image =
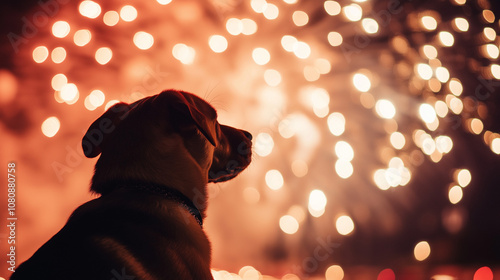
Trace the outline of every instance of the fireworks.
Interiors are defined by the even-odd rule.
[[[420,6],[410,1],[278,1],[254,0],[246,2],[215,0],[211,2],[150,0],[139,3],[116,1],[85,1],[74,6],[69,4],[44,28],[50,35],[41,34],[31,40],[21,59],[29,62],[30,70],[24,68],[25,76],[38,72],[36,83],[53,92],[42,97],[52,102],[41,123],[41,134],[54,140],[59,133],[71,131],[70,123],[84,123],[119,100],[130,102],[158,92],[165,88],[177,87],[200,93],[211,91],[225,100],[221,107],[216,98],[213,103],[219,110],[222,123],[238,124],[254,134],[256,161],[233,189],[212,186],[212,199],[218,201],[212,215],[224,212],[229,195],[256,211],[237,210],[250,220],[264,219],[268,228],[259,233],[258,254],[263,254],[267,234],[283,234],[287,244],[306,251],[282,248],[290,254],[289,262],[298,260],[302,268],[295,272],[286,267],[276,271],[263,260],[253,264],[273,273],[290,272],[281,279],[297,279],[311,275],[326,275],[326,279],[343,279],[342,256],[328,256],[328,261],[315,260],[316,267],[312,270],[299,260],[310,253],[311,244],[300,244],[299,237],[312,230],[319,236],[333,236],[341,244],[360,229],[369,230],[373,223],[381,224],[382,231],[395,233],[401,222],[385,195],[397,193],[401,201],[411,201],[414,176],[425,176],[419,169],[426,165],[439,164],[455,147],[457,128],[476,136],[495,154],[500,154],[500,135],[489,128],[493,121],[488,113],[488,99],[498,87],[500,68],[497,62],[500,52],[497,36],[498,22],[487,1],[470,2],[454,0]],[[448,185],[438,185],[449,205],[459,205],[474,177],[466,165],[439,166],[451,174]],[[213,271],[217,279],[263,279],[259,271],[246,265],[236,274]],[[463,227],[465,215],[459,210],[443,213],[443,224],[454,234]],[[432,254],[433,243],[424,240],[414,244],[414,260],[425,262]],[[388,269],[377,272],[379,279],[395,279],[394,272]],[[218,253],[216,247],[215,264],[224,265],[231,259]],[[462,53],[461,48],[470,40],[467,46],[473,53]],[[243,262],[239,259],[226,267],[233,268]],[[235,236],[250,237],[233,228]],[[210,229],[217,236],[217,221]],[[80,118],[78,122],[67,122],[65,118]],[[245,248],[242,252],[257,252]],[[473,12],[465,13],[465,7]]]

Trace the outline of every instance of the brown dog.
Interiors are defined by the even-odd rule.
[[[234,177],[249,165],[251,158],[251,134],[245,131],[218,124],[216,110],[200,98],[190,93],[171,90],[138,101],[132,104],[120,103],[113,106],[91,125],[82,141],[84,153],[88,158],[101,155],[96,164],[91,190],[102,196],[84,204],[74,211],[66,225],[28,260],[20,266],[12,276],[11,280],[28,279],[101,280],[164,279],[213,279],[210,270],[210,244],[202,228],[207,200],[206,183],[226,181]]]

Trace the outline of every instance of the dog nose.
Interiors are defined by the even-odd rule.
[[[250,140],[254,139],[253,138],[252,134],[246,131],[242,130],[243,134]]]

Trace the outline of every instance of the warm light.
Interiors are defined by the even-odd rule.
[[[69,34],[70,30],[70,26],[68,22],[64,21],[56,21],[52,26],[52,32],[55,37],[59,38],[63,38],[67,36]]]
[[[116,25],[119,21],[120,17],[119,13],[115,11],[109,11],[104,14],[103,19],[104,24],[105,24],[108,26],[112,26]]]
[[[389,269],[385,269],[380,272],[377,277],[377,280],[396,280],[396,278],[395,274],[393,270],[388,268]]]
[[[435,30],[437,27],[437,22],[435,18],[431,16],[423,16],[421,19],[422,26],[426,29],[430,31]]]
[[[104,104],[105,100],[105,96],[103,92],[99,90],[93,90],[88,96],[90,104],[96,108],[101,106]]]
[[[151,48],[154,43],[154,37],[150,34],[146,32],[142,31],[140,31],[134,34],[133,41],[134,43],[139,49],[144,50]]]
[[[354,85],[356,89],[362,92],[366,92],[370,90],[371,86],[371,82],[369,78],[365,75],[360,73],[358,73],[354,75],[352,80]]]
[[[460,202],[463,197],[463,192],[461,187],[459,186],[453,186],[449,191],[448,198],[449,196],[449,201],[453,204],[458,204],[456,203]]]
[[[315,68],[319,71],[320,74],[326,74],[330,72],[331,70],[331,65],[329,61],[326,59],[320,58],[316,60],[315,60],[314,64]]]
[[[270,86],[277,86],[281,83],[282,79],[281,73],[276,70],[272,69],[268,69],[264,71],[264,79],[267,85],[268,84]]]
[[[78,98],[79,93],[78,89],[76,85],[72,83],[68,83],[68,84],[63,85],[60,91],[60,96],[63,101],[69,104],[71,103],[75,103]]]
[[[480,119],[474,118],[471,120],[470,121],[470,128],[473,133],[478,135],[482,132],[484,128],[484,124],[483,123]]]
[[[305,79],[310,82],[318,80],[320,78],[320,74],[318,70],[314,67],[310,66],[305,66],[303,71]]]
[[[493,139],[490,145],[491,150],[496,154],[500,154],[500,138],[496,138],[494,139]]]
[[[289,35],[284,35],[281,40],[281,44],[284,49],[288,52],[293,52],[294,45],[299,41],[294,37]]]
[[[91,33],[89,30],[85,29],[81,29],[81,30],[76,31],[73,38],[75,45],[80,46],[84,46],[90,42],[91,38]]]
[[[364,18],[362,21],[362,25],[364,30],[369,34],[374,34],[378,32],[379,28],[378,22],[371,18]]]
[[[329,32],[328,37],[328,41],[331,46],[338,46],[342,44],[343,40],[343,38],[341,34],[337,32]]]
[[[282,174],[277,170],[273,170],[275,169],[268,171],[265,176],[265,180],[268,187],[273,190],[277,190],[283,187],[284,181]]]
[[[101,12],[101,8],[99,4],[93,1],[82,1],[79,6],[79,11],[81,15],[92,19],[96,18],[99,16]]]
[[[57,74],[52,78],[51,83],[51,85],[54,90],[59,91],[61,90],[63,86],[67,84],[68,80],[66,76],[63,74]]]
[[[297,3],[298,0],[282,0],[286,3],[289,4],[293,4]]]
[[[342,280],[344,277],[344,272],[342,268],[338,265],[333,265],[329,267],[328,267],[325,273],[325,280]]]
[[[345,121],[346,123],[345,117],[340,113],[336,112],[329,115],[327,121],[328,126],[331,133],[336,136],[339,136],[343,134],[345,130]]]
[[[122,7],[120,11],[120,16],[123,21],[130,22],[136,19],[138,14],[136,8],[130,5],[126,5]]]
[[[461,187],[465,187],[469,185],[472,179],[470,171],[467,169],[462,169],[457,173],[456,178],[457,182]]]
[[[258,134],[255,140],[255,146],[254,150],[259,156],[264,157],[269,155],[272,151],[274,146],[274,142],[272,136],[267,133],[263,132]]]
[[[438,54],[437,50],[434,46],[430,45],[424,45],[423,47],[423,51],[425,55],[428,59],[434,59],[436,58]]]
[[[454,0],[455,3],[459,5],[464,5],[466,2],[466,0]]]
[[[305,59],[309,57],[311,53],[311,51],[310,47],[307,43],[298,41],[298,42],[293,45],[293,51],[296,56],[301,59]]]
[[[305,12],[301,11],[295,11],[292,16],[293,21],[296,26],[303,26],[307,24],[309,20],[309,16]]]
[[[117,100],[111,100],[107,102],[105,106],[104,111],[106,111],[110,108],[121,101]]]
[[[257,13],[263,13],[266,9],[268,4],[266,0],[251,0],[251,6],[253,10]]]
[[[499,49],[496,45],[492,44],[487,44],[483,46],[483,52],[489,56],[489,57],[493,59],[497,59],[498,58],[500,53]]]
[[[362,17],[363,12],[361,7],[359,5],[355,4],[352,4],[345,6],[343,9],[344,14],[347,19],[354,22],[359,21]]]
[[[450,74],[447,68],[443,67],[439,66],[441,67],[437,67],[435,73],[436,71],[436,76],[441,83],[445,83],[449,80],[450,76]]]
[[[243,30],[243,24],[240,19],[235,18],[231,18],[227,20],[226,25],[227,32],[235,36],[241,34]]]
[[[347,235],[351,233],[354,229],[354,225],[353,221],[349,216],[345,215],[344,215],[337,218],[336,223],[336,228],[339,234],[343,235]]]
[[[111,59],[113,54],[110,48],[106,47],[101,47],[96,51],[95,56],[96,61],[100,64],[103,65],[107,64]]]
[[[428,64],[420,63],[418,64],[417,65],[417,72],[420,77],[425,80],[429,80],[432,76],[433,75],[433,71],[431,67]]]
[[[492,271],[489,267],[485,266],[480,268],[474,273],[474,275],[473,280],[493,280],[494,278],[493,272]]]
[[[392,102],[388,100],[382,99],[377,101],[375,105],[375,109],[378,115],[382,118],[387,119],[391,119],[395,116],[396,112],[396,109]]]
[[[264,12],[263,13],[264,17],[265,17],[270,20],[272,20],[276,19],[279,15],[279,10],[277,6],[273,4],[268,3],[268,4]]]
[[[497,34],[495,30],[493,28],[489,27],[485,27],[483,30],[483,34],[486,39],[490,41],[494,41],[496,38]]]
[[[390,136],[390,141],[393,147],[399,150],[403,148],[404,147],[406,142],[405,138],[403,134],[399,132],[393,132]]]
[[[308,172],[308,167],[307,163],[301,160],[294,160],[292,163],[291,167],[292,171],[296,177],[304,177]]]
[[[41,128],[42,132],[45,136],[50,138],[56,135],[60,128],[60,122],[58,118],[53,116],[48,118],[42,123]]]
[[[260,48],[255,48],[252,53],[252,57],[255,63],[259,65],[263,65],[267,64],[270,60],[271,57],[269,51],[268,51],[264,48],[262,48],[258,47]]]
[[[438,37],[439,35],[439,39],[443,46],[448,47],[449,47],[453,46],[454,42],[454,38],[452,34],[451,33],[446,31],[441,31],[443,32],[439,32]]]
[[[238,279],[245,280],[258,280],[262,279],[262,276],[259,271],[254,268],[251,266],[245,266],[240,269],[239,273],[238,273],[241,278],[238,277]],[[229,279],[226,280],[235,279],[237,278],[235,278],[231,278]]]
[[[182,63],[185,64],[192,64],[194,61],[196,53],[194,49],[195,48],[193,48],[181,43],[174,45],[172,52],[173,56]]]
[[[464,18],[458,17],[460,18],[455,18],[453,22],[455,27],[459,31],[465,32],[468,31],[469,27],[469,25],[468,21]]]
[[[330,96],[328,92],[324,89],[322,88],[318,88],[314,90],[310,93],[310,98],[315,115],[319,117],[319,118],[323,118],[327,116],[329,112],[329,108]]]
[[[311,210],[316,211],[323,211],[326,206],[327,202],[327,199],[323,191],[319,190],[314,190],[310,192],[309,201],[309,205],[308,207],[311,213]]]
[[[431,251],[429,243],[426,241],[421,241],[415,246],[414,251],[414,255],[416,260],[418,261],[422,261],[428,258],[430,254]]]
[[[338,2],[329,0],[324,2],[324,8],[327,13],[331,16],[334,16],[340,14],[341,10],[341,6]]]
[[[340,159],[336,161],[335,166],[335,170],[338,176],[344,179],[346,179],[350,177],[353,173],[353,166],[351,162],[346,160]]]
[[[57,64],[61,63],[65,60],[67,53],[66,55],[66,50],[62,47],[57,47],[53,49],[51,53],[51,58],[53,62]]]
[[[436,113],[439,117],[444,118],[448,113],[448,108],[445,102],[440,100],[438,100],[437,102],[436,100],[435,107],[434,105]]]
[[[289,234],[293,234],[297,232],[299,228],[299,224],[297,220],[292,216],[288,215],[285,215],[281,217],[279,223],[281,230],[285,233]]]
[[[212,50],[213,51],[217,53],[221,53],[225,51],[226,50],[228,46],[228,42],[226,38],[220,35],[214,35],[209,38],[209,45]]]
[[[436,145],[436,149],[441,153],[449,153],[451,150],[453,146],[453,143],[451,138],[447,136],[438,136],[435,141]]]
[[[251,35],[257,32],[258,27],[256,23],[256,22],[251,19],[245,18],[244,18],[240,20],[242,26],[241,33],[245,35]]]
[[[463,108],[463,103],[460,99],[456,97],[452,97],[450,100],[449,107],[452,112],[457,115],[458,115],[462,112]]]
[[[495,14],[490,10],[483,10],[482,14],[484,19],[485,19],[485,21],[489,23],[493,23],[495,20]]]
[[[33,58],[33,60],[37,63],[41,63],[45,61],[48,58],[49,52],[46,46],[39,46],[34,49],[32,54]]]
[[[172,0],[157,0],[158,3],[162,5],[166,5],[172,2]]]
[[[345,160],[346,161],[350,161],[352,160],[354,156],[354,152],[350,144],[344,141],[338,141],[335,146],[335,153],[339,159]]]
[[[493,64],[490,66],[490,70],[492,74],[495,79],[500,79],[500,65],[496,64]]]
[[[434,153],[436,149],[436,144],[434,140],[429,136],[430,137],[425,137],[422,141],[422,152],[427,155],[430,155]]]
[[[427,123],[433,123],[436,119],[437,118],[436,113],[434,109],[431,105],[424,103],[425,104],[421,104],[419,108],[419,114],[422,120]]]
[[[382,169],[377,169],[379,170],[376,170],[373,176],[373,179],[378,188],[382,190],[386,190],[390,188],[391,187],[386,178],[386,171]]]
[[[450,90],[452,94],[456,96],[460,96],[461,95],[463,91],[463,87],[461,81],[455,78],[452,78],[449,83],[448,85]]]

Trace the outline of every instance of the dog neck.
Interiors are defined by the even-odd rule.
[[[143,192],[147,192],[161,197],[177,203],[189,212],[195,219],[200,226],[203,227],[203,220],[201,212],[199,210],[191,200],[179,191],[173,188],[169,187],[165,185],[149,182],[139,181],[122,181],[118,182],[107,183],[114,186],[105,188],[109,190],[128,189],[137,190]]]

